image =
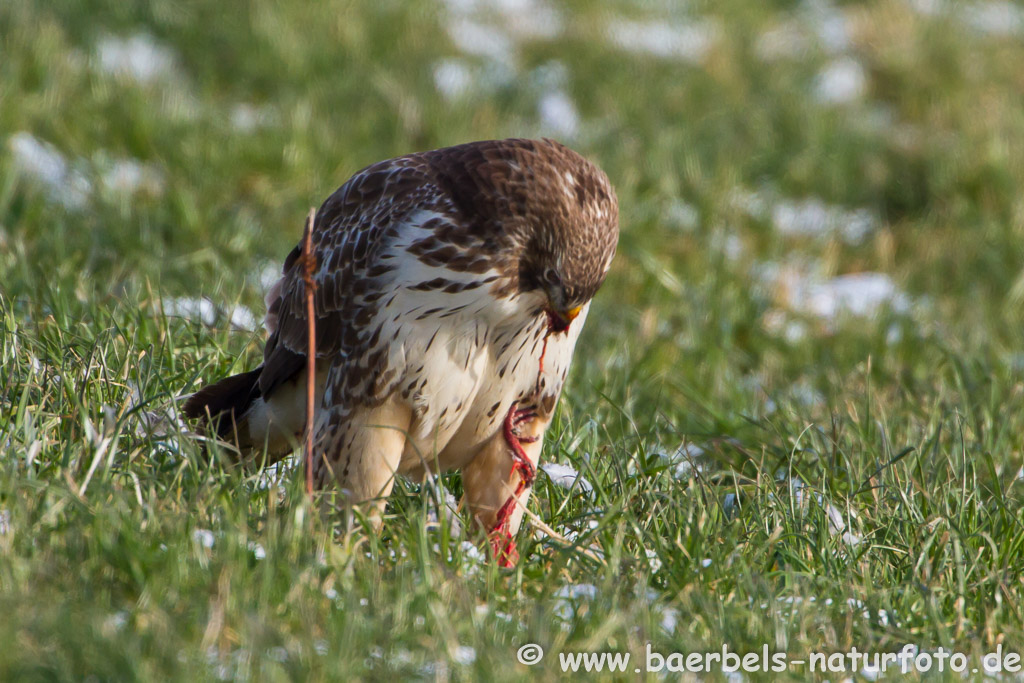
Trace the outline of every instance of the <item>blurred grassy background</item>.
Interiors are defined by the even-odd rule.
[[[876,2],[556,2],[549,0],[150,2],[6,0],[0,7],[0,605],[0,673],[44,678],[297,677],[412,675],[427,678],[556,676],[555,651],[681,649],[788,650],[957,646],[978,655],[1000,642],[1023,647],[1024,515],[1020,506],[1024,191],[1024,6],[1006,1],[880,0]],[[547,457],[576,467],[593,491],[542,480],[534,509],[553,526],[606,558],[597,564],[558,543],[524,533],[524,562],[510,578],[481,565],[460,534],[423,530],[434,493],[407,484],[396,497],[384,536],[333,541],[327,520],[308,514],[291,471],[254,478],[206,464],[192,440],[154,428],[152,412],[202,382],[257,362],[266,278],[298,239],[304,214],[361,167],[386,157],[477,139],[554,136],[601,164],[618,189],[622,228],[619,254],[579,348]],[[541,642],[550,654],[539,670],[514,664],[516,647]]]

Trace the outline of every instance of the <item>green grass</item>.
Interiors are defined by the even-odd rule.
[[[976,658],[993,649],[1024,651],[1024,354],[1024,36],[972,29],[963,4],[929,16],[898,0],[837,4],[849,44],[832,48],[815,37],[823,17],[802,3],[572,4],[560,8],[560,33],[518,39],[510,65],[462,54],[445,31],[447,9],[427,2],[243,3],[7,0],[0,10],[0,679],[20,679],[488,679],[559,678],[558,652],[655,652],[785,651],[795,660],[814,652],[953,648]],[[389,156],[476,139],[545,134],[536,105],[554,82],[577,104],[581,128],[567,142],[602,165],[618,189],[623,230],[618,256],[582,338],[544,459],[573,465],[594,488],[565,490],[541,474],[531,509],[573,543],[567,546],[527,527],[520,535],[521,563],[511,573],[481,562],[466,536],[427,524],[438,491],[402,482],[392,499],[383,534],[334,534],[339,521],[314,512],[303,499],[301,469],[259,474],[225,468],[189,436],[154,434],[144,417],[205,382],[258,362],[262,336],[229,325],[166,315],[160,301],[204,295],[225,312],[240,304],[262,315],[261,271],[282,259],[299,237],[305,213],[360,167]],[[907,297],[870,315],[817,316],[773,281],[770,263],[814,272],[821,284],[842,273],[885,272]],[[696,62],[625,52],[604,31],[615,15],[636,20],[709,21],[717,29],[706,53]],[[813,200],[872,216],[872,230],[860,240],[783,235],[771,207]],[[82,206],[66,208],[17,159],[18,132],[53,145],[91,186]],[[102,69],[97,44],[141,33],[170,51],[172,70],[147,83]],[[863,68],[864,93],[848,103],[826,104],[813,95],[823,67],[847,57]],[[455,58],[490,79],[476,91],[448,101],[434,87],[434,65]],[[104,187],[99,178],[117,159],[138,159],[157,175],[150,187],[131,194]],[[698,470],[680,477],[665,456],[687,443],[703,448]],[[782,30],[798,51],[765,60],[765,32]],[[247,133],[231,123],[240,103],[262,112],[263,122]],[[540,643],[548,654],[537,668],[515,663],[524,643]],[[756,192],[769,207],[745,209],[737,198]],[[446,475],[440,484],[458,496],[458,475]]]

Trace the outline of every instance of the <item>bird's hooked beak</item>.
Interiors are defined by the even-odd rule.
[[[552,308],[547,309],[549,331],[557,333],[565,332],[580,313],[582,306],[577,306],[563,311],[557,311]]]

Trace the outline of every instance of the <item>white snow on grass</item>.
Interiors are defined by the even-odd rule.
[[[109,194],[130,196],[142,192],[155,196],[161,195],[165,188],[164,174],[158,166],[132,158],[111,159],[103,150],[97,153],[92,162],[80,159],[70,163],[56,147],[25,132],[17,132],[9,138],[8,145],[16,171],[42,188],[49,199],[71,210],[82,210],[88,203],[94,188],[93,178],[100,190]]]
[[[667,220],[679,229],[686,231],[691,231],[699,227],[701,215],[699,209],[691,204],[677,198],[673,198],[667,205],[664,210],[664,215]]]
[[[258,106],[243,102],[232,105],[229,116],[229,120],[232,128],[241,133],[251,133],[270,124],[273,118],[272,111],[268,106]]]
[[[110,193],[132,195],[142,192],[155,196],[162,195],[166,186],[162,171],[154,165],[145,163],[135,159],[128,158],[114,160],[108,163],[100,163],[100,181],[103,188]]]
[[[259,328],[260,324],[259,320],[249,308],[240,305],[232,308],[228,317],[230,324],[234,327],[243,330],[253,331]]]
[[[178,317],[193,321],[197,320],[208,326],[212,326],[216,323],[219,316],[217,309],[213,302],[205,298],[178,297],[174,298],[165,298],[161,300],[161,307],[163,314],[167,317]]]
[[[515,44],[511,37],[501,28],[472,19],[461,17],[450,20],[446,25],[448,35],[455,47],[463,53],[479,57],[484,57],[505,63],[511,63],[516,60],[517,52]]]
[[[540,465],[540,469],[544,472],[553,483],[565,489],[572,489],[576,486],[585,493],[589,493],[593,491],[593,486],[587,479],[583,477],[572,467],[568,465],[557,463],[545,463]]]
[[[147,33],[139,33],[129,37],[111,36],[104,36],[96,46],[96,53],[101,70],[111,75],[127,77],[139,83],[146,84],[172,75],[175,67],[175,57],[171,49],[159,43]]]
[[[861,536],[849,529],[842,511],[829,501],[821,493],[807,494],[808,488],[801,480],[791,477],[788,481],[791,493],[798,507],[806,509],[812,503],[817,505],[825,512],[828,522],[828,531],[830,536],[839,538],[847,545],[852,547],[857,545],[863,540]],[[851,509],[850,514],[853,519],[857,516]]]
[[[838,276],[827,281],[819,283],[809,283],[791,299],[791,304],[794,308],[828,320],[833,320],[844,314],[862,317],[869,317],[876,314],[885,307],[889,307],[898,312],[906,312],[909,307],[909,299],[895,284],[887,274],[874,272],[865,272]]]
[[[761,610],[774,612],[786,618],[791,618],[797,615],[806,605],[815,608],[819,604],[829,608],[837,603],[831,598],[820,601],[814,595],[806,597],[800,596],[777,596],[773,602],[760,602],[758,605]],[[846,599],[845,604],[852,614],[857,615],[866,620],[871,620],[872,616],[864,602],[859,599],[850,597]],[[879,625],[887,626],[891,623],[895,623],[894,615],[884,609],[879,609],[876,613]],[[755,603],[752,597],[748,600],[753,607]],[[912,649],[917,652],[916,646]]]
[[[474,574],[480,570],[487,562],[487,557],[474,542],[467,541],[460,542],[460,548],[462,552],[463,564],[468,574]]]
[[[561,14],[554,6],[542,0],[446,0],[445,30],[452,44],[463,56],[477,59],[447,58],[437,61],[432,68],[435,88],[444,99],[452,101],[473,95],[486,95],[504,87],[517,86],[525,81],[519,72],[520,46],[525,41],[552,39],[561,33],[563,24]],[[545,133],[566,137],[574,136],[579,123],[574,104],[560,89],[543,88],[538,103],[538,115]]]
[[[703,465],[701,461],[705,452],[703,448],[695,444],[685,443],[673,451],[657,451],[656,455],[672,468],[673,478],[678,480],[689,479],[696,473],[703,471]]]
[[[553,594],[556,599],[552,610],[554,614],[564,621],[569,621],[575,616],[577,607],[580,603],[592,601],[597,597],[597,588],[592,584],[564,584]]]
[[[142,409],[143,400],[139,386],[129,380],[129,410],[134,410],[134,415],[138,422],[133,432],[140,438],[149,436],[156,437],[175,437],[179,435],[188,433],[188,429],[181,417],[174,401],[162,404],[147,404],[148,409]]]
[[[161,310],[166,317],[177,317],[192,321],[198,321],[207,326],[213,326],[225,322],[238,329],[250,331],[255,330],[260,326],[259,320],[249,308],[240,305],[227,310],[221,310],[210,300],[206,298],[182,297],[169,297],[161,300]]]
[[[776,302],[789,311],[819,318],[823,322],[830,324],[845,316],[862,317],[871,317],[888,308],[898,313],[907,313],[910,308],[910,298],[901,291],[887,274],[882,272],[856,272],[825,280],[814,274],[791,266],[773,266],[766,268],[761,276],[761,282],[773,290]],[[778,316],[783,323],[788,319],[773,310],[766,315],[766,324],[777,333],[785,329],[775,324]]]
[[[775,193],[765,188],[750,190],[740,187],[736,187],[730,191],[727,200],[730,207],[756,220],[765,220],[770,216]]]
[[[20,170],[46,185],[53,186],[63,183],[68,171],[68,165],[64,157],[53,145],[39,140],[27,132],[19,132],[11,136],[8,142],[8,146]]]
[[[911,315],[923,304],[914,301],[896,285],[889,275],[876,272],[852,273],[829,278],[812,264],[794,261],[787,263],[764,263],[755,265],[751,274],[756,288],[760,288],[776,305],[764,313],[762,323],[768,332],[795,342],[803,338],[811,331],[834,335],[842,321],[849,319],[873,319],[883,312],[890,311],[901,316]],[[891,343],[899,340],[899,329],[890,331],[889,339]]]
[[[1024,7],[1008,0],[991,0],[987,2],[980,2],[963,5],[960,9],[963,20],[970,27],[982,33],[999,37],[1014,36],[1024,32]]]
[[[804,6],[804,18],[817,38],[821,46],[829,53],[836,54],[847,50],[851,47],[850,23],[843,11],[826,0],[808,0]]]
[[[675,632],[679,617],[679,612],[676,608],[668,607],[662,610],[661,615],[660,626],[664,632],[671,635]]]
[[[283,496],[286,494],[286,489],[283,484],[284,478],[290,470],[300,466],[300,459],[295,455],[290,455],[277,462],[268,465],[260,470],[255,476],[253,480],[253,487],[257,490],[267,490],[273,486],[277,486],[278,493]]]
[[[996,37],[1012,37],[1024,33],[1024,7],[1010,0],[988,0],[977,2],[962,2],[947,0],[906,0],[907,6],[922,16],[929,17],[949,16],[971,29],[980,33]]]
[[[267,259],[265,259],[257,272],[256,280],[258,281],[263,292],[267,293],[277,281],[283,277],[281,263]]]
[[[446,100],[456,100],[472,92],[474,83],[474,75],[471,67],[464,60],[451,58],[441,60],[434,64],[433,73],[435,88]]]
[[[446,0],[444,4],[451,17],[468,17],[497,24],[502,31],[519,40],[542,39],[550,39],[558,36],[563,31],[563,22],[561,14],[554,5],[540,0]]]
[[[83,209],[88,202],[92,191],[92,185],[88,178],[79,170],[72,167],[61,152],[51,144],[40,140],[29,133],[24,131],[13,134],[8,140],[8,146],[16,172],[29,179],[43,189],[49,199],[71,210]]]
[[[855,59],[851,57],[841,57],[827,64],[819,73],[816,79],[813,92],[815,99],[824,104],[848,104],[862,99],[867,90],[867,76],[863,66]]]
[[[427,514],[427,528],[440,529],[442,519],[446,520],[450,535],[455,538],[462,536],[462,526],[461,519],[458,513],[458,502],[452,493],[444,486],[431,476],[423,485],[433,487],[435,499],[430,501],[430,508]]]
[[[215,543],[215,537],[212,531],[204,529],[195,529],[192,534],[192,538],[194,542],[206,549],[212,549]]]
[[[592,600],[596,598],[598,590],[593,584],[567,584],[562,586],[556,591],[555,596],[568,599],[577,600]]]
[[[774,228],[781,234],[788,237],[807,237],[821,239],[828,239],[836,235],[849,244],[857,244],[861,242],[878,227],[878,219],[874,214],[866,209],[858,209],[850,210],[826,203],[816,198],[797,201],[789,200],[780,200],[771,206],[771,221]]]
[[[801,9],[788,19],[769,28],[760,35],[755,44],[755,52],[762,60],[769,62],[781,59],[793,59],[805,56],[814,43],[828,55],[839,55],[849,51],[852,44],[850,22],[843,10],[824,0],[808,0],[803,3]]]
[[[538,112],[542,129],[545,134],[568,139],[576,137],[580,126],[580,116],[573,101],[569,95],[559,88],[542,94],[538,103]]]
[[[945,0],[906,0],[906,4],[913,10],[918,13],[925,16],[936,16],[942,13],[945,7]]]
[[[699,63],[705,58],[717,40],[719,32],[717,25],[709,20],[703,20],[686,23],[670,23],[662,21],[639,21],[622,18],[615,18],[608,23],[607,32],[612,43],[623,51],[692,63]]]
[[[467,666],[475,662],[477,657],[476,651],[472,646],[458,645],[452,653],[452,660],[456,663],[463,666]]]
[[[648,565],[652,573],[656,573],[660,571],[663,565],[656,551],[649,549],[645,549],[645,556],[648,562]]]

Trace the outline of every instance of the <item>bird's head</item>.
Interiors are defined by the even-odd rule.
[[[606,276],[615,252],[618,236],[618,210],[614,192],[605,174],[593,164],[570,150],[550,141],[545,141],[551,160],[532,164],[532,191],[527,204],[533,211],[525,212],[529,227],[520,259],[519,270],[520,291],[535,291],[543,296],[543,309],[547,316],[550,331],[565,332],[597,291]]]
[[[530,314],[547,314],[550,331],[565,332],[598,290],[609,269],[618,242],[618,208],[614,190],[606,175],[594,164],[556,141],[511,139],[452,147],[432,159],[433,170],[452,195],[452,200],[473,224],[485,249],[492,249],[501,277],[490,290],[503,298],[516,297]]]

